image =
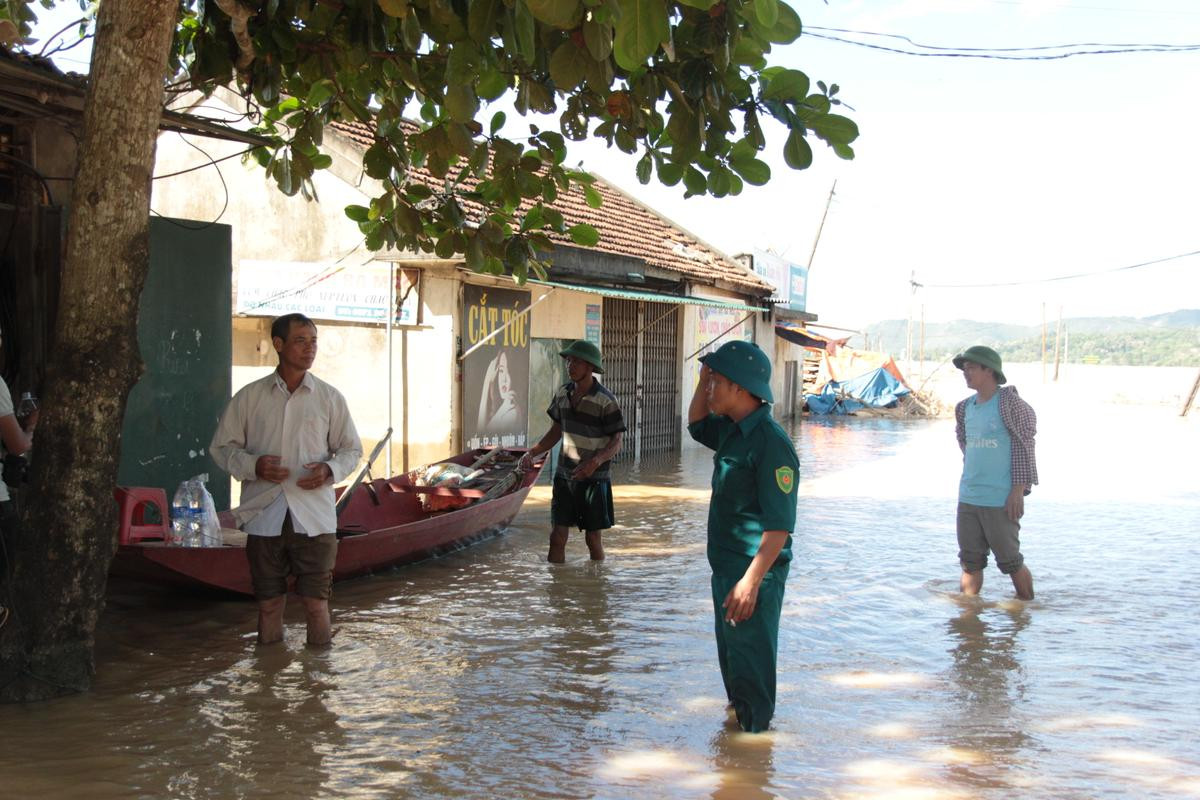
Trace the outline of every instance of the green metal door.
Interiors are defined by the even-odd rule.
[[[207,450],[218,419],[231,393],[231,227],[224,225],[152,217],[150,228],[150,267],[140,304],[137,335],[146,370],[129,395],[124,421],[118,484],[165,488],[169,500],[179,482],[201,472],[209,475],[208,487],[219,509],[229,507],[230,477],[212,463]]]

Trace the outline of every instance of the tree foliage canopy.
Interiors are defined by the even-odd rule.
[[[346,212],[361,228],[368,247],[422,250],[446,257],[462,252],[473,269],[524,278],[551,246],[547,232],[569,233],[580,244],[595,243],[595,231],[586,225],[567,230],[554,202],[561,192],[582,190],[592,205],[600,204],[589,175],[566,167],[568,143],[595,136],[635,157],[638,181],[683,186],[686,195],[728,196],[770,180],[764,120],[776,120],[786,131],[782,152],[786,165],[803,170],[813,162],[812,139],[822,140],[847,160],[858,132],[854,121],[836,113],[838,86],[812,82],[802,71],[767,65],[773,47],[793,42],[801,33],[801,19],[781,0],[227,0],[184,0],[172,58],[174,89],[211,90],[233,84],[258,108],[257,123],[277,144],[254,153],[284,193],[313,196],[313,173],[332,164],[320,147],[327,122],[352,119],[374,125],[376,139],[363,156],[363,170],[383,187],[368,207],[350,206]],[[506,96],[518,113],[558,114],[558,131],[529,124],[529,136],[508,136],[504,112],[485,109]],[[29,0],[0,0],[0,13],[28,22]],[[414,166],[433,174],[435,183],[414,178]],[[486,210],[479,216],[468,214],[463,203]],[[416,113],[416,127],[404,119]]]

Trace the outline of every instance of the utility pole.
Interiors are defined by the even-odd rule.
[[[924,378],[925,362],[925,307],[922,302],[921,307],[920,332],[920,344],[919,348],[920,360],[920,370],[919,372],[922,382]]]
[[[1062,335],[1062,307],[1060,304],[1058,322],[1055,340],[1054,357],[1054,375],[1053,379],[1056,383],[1059,378],[1059,364],[1060,342]]]
[[[815,255],[831,203],[835,193],[837,180],[835,179],[832,185],[823,214],[821,219],[808,262],[808,268],[811,269]]]
[[[1185,417],[1187,416],[1195,401],[1198,393],[1200,393],[1200,373],[1198,373],[1196,380],[1183,407],[1180,416]]]
[[[1046,316],[1046,305],[1043,300],[1042,307],[1041,351],[1042,377],[1043,385],[1046,381],[1046,337],[1047,333]]]
[[[915,295],[920,285],[915,279],[915,270],[912,270],[910,278],[910,282],[911,290],[908,311],[907,336],[905,353],[906,365],[906,373],[912,374],[913,350],[913,304],[915,300]]]
[[[1063,367],[1064,375],[1067,368],[1067,364],[1069,363],[1069,324],[1065,324],[1063,332],[1064,339],[1063,356]]]

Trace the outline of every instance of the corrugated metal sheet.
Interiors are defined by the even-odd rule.
[[[614,394],[621,405],[627,427],[622,450],[616,460],[628,462],[659,453],[671,452],[678,448],[681,428],[679,405],[679,305],[606,296],[603,307],[602,344],[606,370],[601,380]]]

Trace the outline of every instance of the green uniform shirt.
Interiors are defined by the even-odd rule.
[[[755,556],[761,543],[763,531],[771,530],[794,531],[797,500],[798,458],[789,436],[771,416],[769,404],[764,404],[736,424],[727,416],[711,415],[688,426],[689,432],[694,439],[715,451],[711,499],[708,520],[708,556],[710,564],[715,570],[734,554],[741,561]],[[790,534],[779,557],[784,562],[792,560]]]

